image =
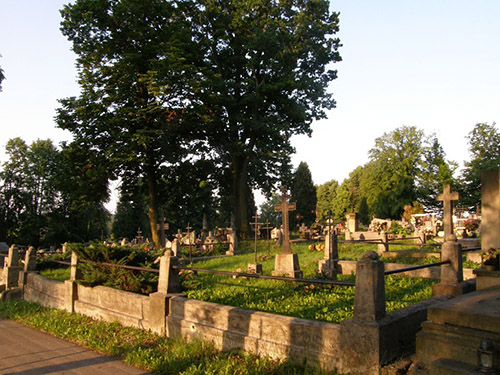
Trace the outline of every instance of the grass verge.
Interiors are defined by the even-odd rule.
[[[262,374],[285,375],[289,374],[326,375],[327,373],[315,368],[289,362],[281,362],[248,354],[241,351],[219,352],[209,343],[199,340],[188,343],[181,339],[172,339],[164,338],[144,330],[121,326],[121,324],[99,321],[77,314],[71,314],[61,310],[46,308],[38,304],[23,301],[0,302],[0,316],[6,318],[17,321],[50,334],[54,336],[74,342],[103,354],[116,357],[133,366],[139,367],[156,374],[181,374],[185,375],[218,374],[224,375],[241,374],[255,375]]]

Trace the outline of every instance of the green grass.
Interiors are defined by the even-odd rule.
[[[200,274],[183,274],[183,285],[189,298],[249,309],[274,313],[307,319],[336,323],[352,317],[353,313],[354,288],[311,285],[270,280],[244,279],[240,277],[235,279],[226,276]],[[401,276],[386,276],[386,306],[388,312],[408,306],[431,297],[431,286],[438,281],[419,278],[409,278]],[[239,254],[232,257],[221,257],[194,263],[192,267],[217,270],[246,272],[248,263],[254,262],[253,241],[241,241]],[[313,279],[319,277],[316,271],[319,260],[323,258],[323,251],[309,250],[311,242],[292,244],[292,251],[299,254],[299,262],[305,278]],[[368,251],[378,249],[375,244],[343,243],[339,245],[339,258],[357,261]],[[258,262],[262,264],[265,275],[270,275],[274,269],[274,255],[281,250],[277,245],[260,242],[258,252]],[[407,256],[394,259],[380,259],[386,262],[409,264],[426,264],[440,261],[436,258],[416,259]],[[67,270],[46,271],[41,275],[58,280],[65,280],[70,276]],[[407,250],[419,251],[416,243],[414,247],[393,245],[396,250]],[[339,280],[354,281],[354,275],[338,275]],[[189,260],[185,259],[185,266],[188,266]]]
[[[354,287],[326,287],[270,280],[246,279],[239,277],[235,279],[224,276],[199,273],[196,275],[190,274],[182,281],[189,298],[249,309],[274,313],[307,319],[336,323],[352,317],[353,313]],[[412,278],[393,276],[386,276],[386,306],[388,312],[408,306],[431,297],[431,286],[437,281],[420,278]],[[240,249],[241,254],[233,257],[212,259],[194,264],[196,268],[246,272],[247,264],[254,261],[253,252],[248,244]],[[317,261],[323,257],[323,252],[309,251],[308,243],[292,244],[292,250],[299,254],[299,262],[305,278],[316,278]],[[341,244],[339,251],[340,258],[359,259],[367,251],[376,249],[375,245],[357,244]],[[273,245],[269,256],[267,251],[259,252],[259,261],[263,266],[263,274],[270,275],[274,268],[274,255],[279,249]],[[354,275],[339,275],[337,279],[345,281],[355,281]]]
[[[69,280],[70,276],[70,268],[68,267],[69,268],[48,269],[47,269],[40,271],[40,275],[52,280],[58,281],[62,281]]]
[[[239,351],[219,352],[209,343],[199,340],[188,343],[180,339],[170,339],[161,337],[150,332],[134,328],[124,327],[117,323],[100,322],[78,314],[71,314],[61,310],[46,308],[34,303],[22,301],[0,302],[0,316],[17,321],[55,336],[68,340],[97,351],[103,354],[116,357],[131,365],[142,368],[157,374],[179,374],[188,375],[217,374],[246,374],[250,375],[267,374],[279,375],[296,374],[318,375],[327,374],[320,370],[300,364],[275,361],[268,358],[262,358]]]

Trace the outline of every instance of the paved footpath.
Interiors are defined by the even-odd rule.
[[[69,342],[30,328],[13,321],[0,318],[0,375],[42,375],[49,374],[82,375],[87,374],[96,375],[105,374],[136,375],[149,373],[127,365],[115,358],[104,356]]]

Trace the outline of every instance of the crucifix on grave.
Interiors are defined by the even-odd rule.
[[[188,226],[186,228],[188,236],[188,243],[189,251],[190,265],[192,265],[192,257],[191,236],[191,232],[190,232],[192,228],[188,222]]]
[[[257,221],[261,217],[256,214],[257,215],[251,217],[255,219],[255,221],[250,224],[254,226],[255,239],[254,244],[254,263],[249,263],[247,269],[248,273],[258,273],[262,274],[262,264],[258,263],[257,260],[257,239],[259,232],[259,228],[263,224]]]
[[[137,231],[137,235],[136,237],[137,243],[142,243],[144,238],[142,235],[142,230],[141,232],[140,226]]]
[[[296,203],[288,202],[290,196],[286,194],[288,189],[284,186],[281,187],[282,195],[279,197],[282,203],[275,205],[275,212],[282,212],[283,241],[282,250],[282,254],[290,254],[291,252],[290,244],[289,223],[289,211],[296,211]]]
[[[272,229],[271,225],[270,227],[270,222],[267,220],[264,224],[266,225],[261,229],[266,230],[266,237],[268,249],[268,256],[270,253],[270,229]]]
[[[450,184],[444,184],[443,187],[443,193],[438,195],[437,200],[443,202],[443,210],[444,232],[444,240],[446,241],[450,235],[453,235],[453,202],[459,200],[459,193],[455,192],[451,192]]]
[[[325,237],[325,243],[324,258],[318,262],[319,272],[330,277],[335,278],[337,273],[338,263],[338,246],[337,235],[336,231],[333,227],[333,217],[330,209],[326,216],[328,227],[328,231]]]
[[[288,201],[290,197],[287,193],[287,188],[283,185],[281,189],[282,195],[280,196],[281,204],[275,205],[275,212],[282,212],[283,232],[283,242],[281,254],[276,254],[275,261],[275,269],[272,274],[278,276],[284,275],[296,278],[301,278],[303,273],[300,269],[297,254],[292,254],[290,244],[290,240],[288,215],[289,211],[295,211],[297,205]]]

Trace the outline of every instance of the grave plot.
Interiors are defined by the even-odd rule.
[[[354,287],[335,286],[301,282],[286,282],[273,280],[251,279],[244,276],[236,277],[182,271],[181,276],[186,294],[189,298],[247,309],[274,313],[307,319],[336,323],[353,317]],[[438,281],[424,278],[411,278],[399,276],[386,276],[386,306],[388,312],[402,308],[430,298],[432,294],[431,286]],[[242,242],[240,249],[241,254],[235,256],[208,260],[196,263],[195,268],[231,272],[245,273],[247,264],[252,261],[254,256],[251,242]],[[309,250],[309,243],[292,244],[292,251],[298,255],[301,269],[306,279],[318,278],[317,267],[323,253]],[[273,245],[270,255],[266,250],[259,251],[258,259],[262,266],[264,275],[271,275],[274,269],[274,253],[280,250]],[[337,275],[337,281],[355,282],[355,275]],[[359,259],[362,255],[360,246],[350,254]],[[363,246],[366,253],[367,245]],[[340,252],[342,258],[342,248]]]

